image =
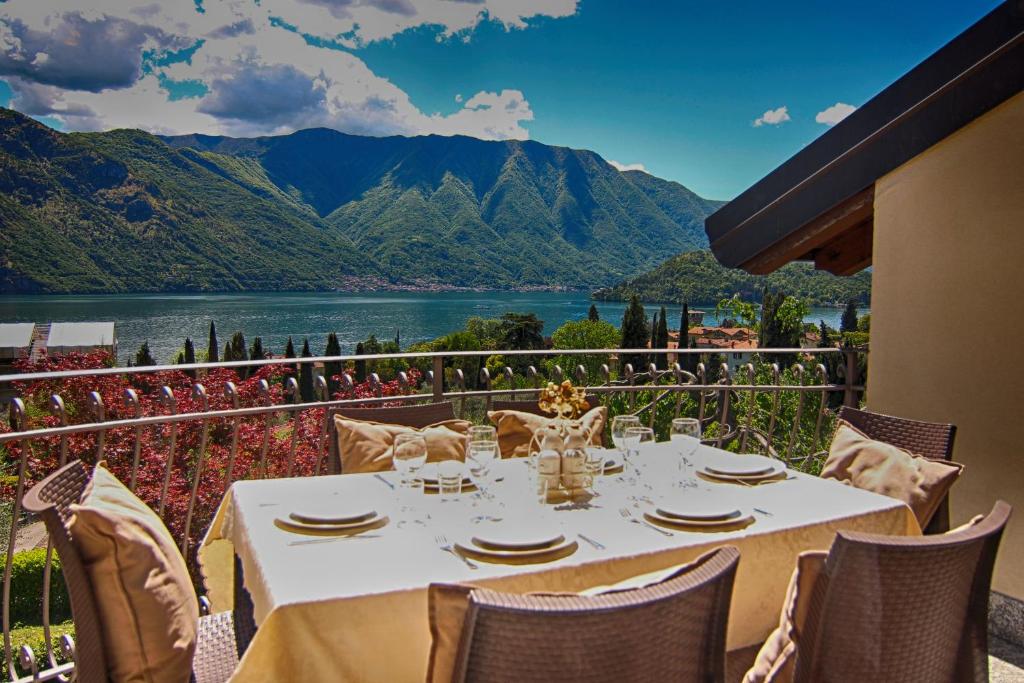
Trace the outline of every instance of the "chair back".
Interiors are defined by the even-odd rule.
[[[75,679],[84,683],[106,682],[108,677],[101,623],[93,588],[82,558],[72,539],[70,505],[80,502],[91,477],[91,472],[83,462],[75,460],[57,470],[38,483],[23,496],[23,506],[26,511],[37,514],[42,518],[59,556],[70,599],[75,630]]]
[[[656,681],[724,681],[726,625],[739,552],[731,546],[706,555],[702,563],[686,574],[649,587],[590,597],[578,596],[513,595],[477,588],[470,593],[468,611],[463,626],[453,680],[457,682],[538,683],[553,681],[598,683]]]
[[[986,518],[974,526],[947,534],[919,537],[893,537],[839,531],[827,557],[824,570],[814,585],[806,626],[800,640],[794,682],[799,683],[819,682],[840,683],[870,681],[988,681],[987,640],[988,602],[992,572],[1000,538],[1012,508],[1000,500]]]
[[[336,415],[351,419],[401,425],[419,429],[438,422],[456,419],[453,402],[449,402],[383,407],[343,407],[330,410],[327,417],[328,425],[328,473],[333,474],[342,474],[337,434],[334,419]]]
[[[541,410],[538,406],[537,400],[520,400],[504,401],[496,400],[492,402],[490,410],[496,411],[503,410],[512,410],[537,415],[552,417],[552,415]],[[598,395],[586,395],[586,399],[588,403],[592,408],[600,405],[600,401]]]
[[[956,433],[956,426],[952,424],[927,422],[892,416],[843,406],[837,416],[846,421],[872,439],[890,444],[927,458],[951,461]],[[950,529],[948,494],[939,506],[925,530],[926,534],[944,533]]]

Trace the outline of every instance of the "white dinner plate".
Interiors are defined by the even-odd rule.
[[[500,564],[530,564],[554,561],[573,554],[578,548],[578,543],[572,539],[563,539],[560,543],[542,548],[509,550],[483,548],[476,545],[471,538],[455,543],[455,547],[458,552],[471,559]]]
[[[782,463],[777,463],[774,467],[764,472],[753,474],[727,474],[720,472],[714,471],[707,467],[697,470],[704,476],[724,481],[736,481],[755,482],[774,478],[786,472],[786,466]]]
[[[352,534],[384,526],[388,521],[388,516],[375,516],[361,521],[339,524],[306,524],[290,518],[278,518],[273,521],[277,527],[289,532],[311,535],[331,535]]]
[[[515,524],[498,524],[482,530],[473,536],[471,542],[474,546],[487,550],[529,550],[545,548],[549,548],[565,541],[564,535],[556,531],[548,533],[528,526]]]
[[[713,459],[709,459],[705,465],[705,469],[712,473],[736,476],[751,476],[762,475],[776,468],[780,461],[757,455],[738,455],[732,456],[722,455]]]
[[[293,509],[289,514],[290,520],[303,524],[328,525],[346,524],[364,522],[378,515],[374,509],[361,508],[350,508],[346,509],[344,505],[323,503],[324,504],[311,504]]]
[[[741,510],[734,505],[711,496],[691,496],[678,501],[662,501],[657,504],[655,509],[658,514],[665,517],[691,521],[733,521],[741,516]]]
[[[711,520],[683,519],[660,514],[657,510],[651,508],[643,513],[645,518],[651,522],[672,528],[677,528],[712,529],[721,528],[729,530],[745,526],[753,521],[753,515],[745,511],[741,511],[735,518]]]

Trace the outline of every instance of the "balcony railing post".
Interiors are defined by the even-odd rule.
[[[433,375],[432,380],[433,398],[434,402],[442,402],[444,397],[444,375],[443,356],[435,356],[433,359]]]
[[[858,380],[857,351],[851,347],[844,347],[843,352],[845,359],[845,375],[844,406],[857,407],[857,395],[854,388]]]

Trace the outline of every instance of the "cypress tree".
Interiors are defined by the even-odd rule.
[[[396,328],[396,332],[394,340],[395,346],[400,350],[401,346],[400,341],[400,328]]]
[[[221,362],[230,362],[234,360],[233,351],[230,340],[226,341],[221,355]]]
[[[148,366],[157,365],[152,355],[149,348],[148,341],[144,341],[135,355],[135,366]]]
[[[657,332],[659,324],[659,317],[658,312],[655,312],[651,322],[648,344],[649,348],[653,349],[657,347],[658,340],[657,336]],[[647,366],[647,365],[655,360],[656,354],[649,354],[645,360],[644,370]]]
[[[313,371],[313,365],[310,361],[300,365],[299,382],[300,395],[303,402],[312,402],[315,398],[314,394]],[[302,358],[311,358],[312,354],[309,345],[308,338],[305,337],[301,353]]]
[[[295,358],[296,356],[292,339],[289,335],[286,345],[284,356],[287,358]],[[283,366],[290,370],[290,375],[293,376],[297,373],[297,366],[294,364],[287,364]],[[287,377],[284,378],[286,381]]]
[[[207,361],[212,363],[219,362],[219,351],[215,323],[211,320],[209,331]]]
[[[328,386],[329,395],[333,395],[338,389],[339,382],[333,378],[341,374],[342,369],[340,361],[328,361],[323,365]],[[328,335],[324,356],[341,356],[341,351],[340,345],[336,333],[332,332]],[[396,333],[396,341],[398,336]]]
[[[647,319],[644,309],[637,296],[633,295],[624,313],[621,328],[621,341],[620,348],[626,349],[635,348],[642,348],[646,346],[648,339]],[[644,356],[637,354],[622,354],[620,358],[620,373],[627,363],[632,364],[635,371],[643,371]]]
[[[184,364],[193,364],[196,362],[194,345],[191,338],[187,337],[185,341],[184,350],[182,355]],[[185,372],[190,378],[195,379],[196,375],[195,370],[186,370]]]
[[[179,351],[176,357],[175,364],[184,364],[185,362],[184,352],[183,351]]]
[[[248,357],[248,353],[245,341],[244,336],[240,331],[236,331],[229,342],[231,351],[231,360],[236,361],[245,361]],[[249,368],[242,367],[236,369],[238,376],[243,380],[248,376]]]
[[[261,337],[258,336],[253,338],[249,353],[249,360],[258,361],[266,359],[267,355],[263,347]]]
[[[852,300],[847,303],[841,318],[840,327],[840,333],[844,335],[849,332],[857,332],[857,306],[855,301]]]
[[[597,309],[595,304],[592,303],[589,309],[588,316],[588,320],[595,322],[599,321],[600,319],[599,313]]]
[[[355,362],[355,381],[360,384],[366,380],[367,370],[367,365],[365,360],[357,360]],[[364,346],[362,342],[356,344],[355,355],[359,356],[364,354]]]
[[[664,306],[662,306],[658,318],[658,323],[656,333],[657,348],[668,348],[667,312]],[[659,354],[655,356],[655,361],[659,369],[666,370],[668,366],[667,361],[668,357],[667,354]]]

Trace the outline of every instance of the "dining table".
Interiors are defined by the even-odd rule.
[[[666,442],[649,446],[636,467],[598,477],[590,500],[547,503],[536,494],[534,469],[526,458],[499,461],[494,468],[502,475],[485,497],[467,490],[455,497],[402,489],[396,472],[239,481],[230,486],[198,550],[199,566],[214,612],[234,609],[235,581],[242,582],[257,630],[240,660],[233,681],[317,680],[400,683],[425,681],[431,644],[427,595],[431,583],[467,583],[505,592],[578,592],[689,562],[716,547],[731,545],[740,551],[727,628],[728,651],[761,643],[776,625],[798,554],[808,550],[827,550],[839,530],[891,535],[917,535],[922,533],[912,512],[902,501],[787,468],[765,483],[697,478],[683,466],[676,445]],[[556,532],[573,543],[569,553],[538,563],[469,562],[442,547],[485,531],[493,525]],[[662,501],[685,501],[692,496],[725,501],[750,515],[748,524],[730,527],[680,528],[649,525],[643,512]],[[375,510],[382,522],[354,535],[304,535],[281,523],[294,511],[314,504],[322,509],[336,503],[338,508]],[[737,456],[703,445],[690,453],[689,464]]]

